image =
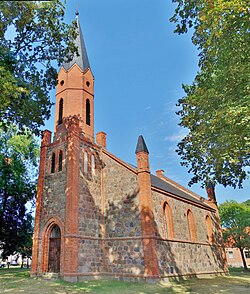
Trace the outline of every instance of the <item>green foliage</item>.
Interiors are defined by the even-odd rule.
[[[249,199],[245,201],[242,203],[247,206],[250,206],[250,199]]]
[[[59,67],[65,57],[72,58],[73,54],[77,50],[72,41],[76,36],[75,27],[76,24],[68,25],[63,22],[64,16],[64,6],[60,0],[53,1],[1,1],[0,4],[0,102],[0,118],[3,123],[2,128],[7,129],[9,124],[16,124],[22,131],[26,126],[37,135],[39,132],[39,127],[44,124],[44,120],[49,118],[50,114],[51,103],[49,100],[49,91],[56,85],[57,79],[56,62]],[[10,39],[7,38],[9,31],[15,31],[14,38]]]
[[[242,203],[238,203],[235,201],[227,201],[220,205],[219,206],[219,213],[222,227],[225,229],[223,233],[223,238],[224,236],[225,241],[229,243],[235,247],[244,249],[245,248],[250,248],[250,207]]]
[[[11,126],[6,133],[0,129],[0,247],[3,251],[3,257],[7,256],[17,251],[24,256],[30,256],[31,249],[32,225],[32,215],[27,210],[26,203],[34,201],[36,193],[36,181],[38,157],[39,150],[37,141],[35,139],[28,130],[20,135],[15,127]]]
[[[181,157],[183,165],[188,167],[194,175],[189,184],[200,182],[204,185],[208,177],[212,180],[225,186],[241,187],[248,174],[246,167],[250,166],[250,65],[249,58],[250,54],[249,11],[248,1],[225,1],[221,0],[211,1],[200,0],[196,1],[188,0],[171,0],[178,3],[175,14],[171,20],[176,23],[176,32],[180,34],[185,33],[191,26],[193,31],[192,42],[200,49],[199,60],[200,70],[192,84],[183,86],[186,96],[179,100],[180,109],[177,113],[181,120],[180,125],[188,129],[189,133],[178,145],[178,153]]]

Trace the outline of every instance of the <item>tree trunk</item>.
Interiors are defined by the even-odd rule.
[[[248,270],[245,258],[244,253],[244,249],[243,248],[239,248],[241,255],[244,268],[244,270],[248,271]]]

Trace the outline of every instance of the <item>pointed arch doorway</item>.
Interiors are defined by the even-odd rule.
[[[51,272],[57,273],[60,272],[60,265],[61,245],[61,233],[60,229],[58,225],[54,225],[51,231],[49,241],[49,250],[48,267],[48,271]]]

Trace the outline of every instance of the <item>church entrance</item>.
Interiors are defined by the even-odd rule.
[[[56,225],[55,225],[52,230],[50,235],[49,242],[49,254],[48,271],[51,272],[57,273],[60,272],[60,263],[61,243],[61,235],[60,228]]]

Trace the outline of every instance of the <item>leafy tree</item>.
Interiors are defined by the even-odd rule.
[[[15,127],[11,126],[6,133],[0,129],[0,247],[3,251],[2,256],[5,257],[15,252],[19,252],[24,256],[30,256],[32,229],[32,217],[26,206],[28,202],[34,201],[36,190],[36,179],[38,155],[39,151],[37,142],[33,136],[27,131],[20,135]]]
[[[21,268],[23,268],[23,259],[27,258],[27,268],[29,267],[28,262],[28,258],[31,258],[32,254],[32,246],[33,226],[33,219],[32,215],[28,213],[23,221],[22,227],[21,228],[19,232],[19,238],[21,241],[18,245],[18,249],[17,247],[16,251],[21,254],[22,259],[22,263]]]
[[[68,25],[63,22],[64,16],[64,6],[60,0],[52,1],[1,1],[0,4],[0,102],[0,118],[3,123],[2,128],[6,129],[9,124],[16,124],[22,131],[26,126],[37,135],[39,132],[39,127],[44,124],[44,120],[49,118],[50,114],[51,103],[49,99],[49,91],[56,85],[57,77],[56,65],[60,65],[66,56],[70,59],[77,49],[71,40],[76,37],[75,22],[71,25]],[[9,31],[14,31],[14,38],[8,38]]]
[[[225,242],[240,250],[243,263],[245,269],[247,270],[247,266],[246,261],[244,255],[244,249],[250,249],[250,207],[242,203],[241,204],[234,201],[227,201],[219,205],[219,213],[222,226],[224,228],[223,235]]]
[[[249,206],[250,206],[250,199],[249,199],[245,201],[244,200],[243,204]]]
[[[225,186],[240,187],[249,174],[246,169],[250,164],[250,65],[249,58],[250,54],[249,15],[249,3],[245,0],[240,1],[236,0],[229,1],[217,0],[212,1],[202,0],[171,0],[178,4],[171,21],[177,24],[175,32],[180,34],[185,33],[192,27],[193,34],[192,39],[193,44],[197,46],[199,51],[199,65],[200,69],[191,85],[183,85],[185,96],[179,102],[180,109],[177,113],[181,120],[180,125],[186,128],[190,131],[178,145],[177,151],[181,158],[183,165],[189,167],[189,171],[194,174],[189,184],[201,182],[203,187],[208,177],[212,180]]]

